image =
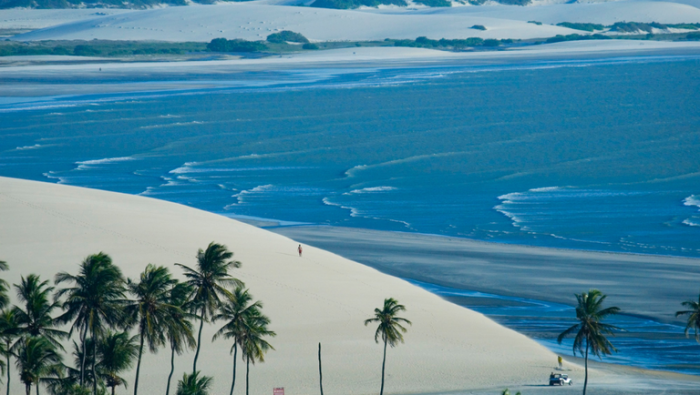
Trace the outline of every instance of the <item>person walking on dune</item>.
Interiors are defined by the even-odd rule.
[[[299,243],[298,249],[299,257],[303,256],[302,255],[303,250],[301,245]]]

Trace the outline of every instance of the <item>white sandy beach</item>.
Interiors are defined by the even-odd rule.
[[[60,271],[74,272],[85,255],[103,251],[110,254],[126,275],[133,278],[149,263],[164,265],[179,273],[174,263],[194,264],[196,250],[214,240],[226,244],[244,265],[233,274],[246,282],[254,296],[264,302],[264,311],[272,318],[271,328],[279,334],[271,341],[276,350],[268,354],[266,363],[255,366],[251,373],[251,393],[256,394],[270,393],[273,387],[285,387],[287,394],[311,394],[318,390],[317,344],[323,342],[324,388],[328,393],[367,394],[379,391],[381,347],[373,342],[373,330],[362,323],[386,297],[394,297],[407,306],[406,317],[413,321],[404,344],[388,352],[386,392],[391,393],[428,393],[543,383],[556,362],[556,356],[535,342],[513,331],[500,326],[482,315],[454,305],[403,281],[320,249],[306,247],[302,259],[296,255],[297,243],[285,237],[216,215],[179,205],[147,198],[38,182],[0,178],[0,256],[9,263],[11,270],[2,276],[12,283],[17,283],[21,274],[37,273],[47,280]],[[200,368],[204,373],[215,377],[214,393],[222,393],[230,384],[231,358],[228,353],[230,345],[224,341],[209,342],[216,327],[208,325],[205,329]],[[143,393],[157,393],[164,389],[169,365],[169,353],[164,349],[157,355],[145,354],[141,381]],[[192,353],[177,359],[176,378],[191,367]],[[571,364],[575,380],[581,381],[581,370]],[[243,380],[244,370],[239,370],[239,380]],[[22,392],[17,384],[13,391]]]

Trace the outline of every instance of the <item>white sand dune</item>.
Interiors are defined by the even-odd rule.
[[[596,23],[608,25],[621,21],[672,23],[695,23],[700,22],[700,10],[695,6],[669,2],[628,0],[597,3],[554,4],[537,6],[517,7],[501,5],[441,8],[429,8],[412,12],[418,14],[447,15],[464,15],[521,21],[536,21],[548,24],[555,24],[563,22]],[[393,12],[388,10],[381,10],[375,12]]]
[[[196,250],[214,240],[226,244],[244,265],[233,274],[245,281],[254,296],[260,298],[278,336],[271,341],[276,350],[269,353],[265,363],[257,365],[251,370],[251,394],[271,393],[273,387],[285,387],[287,394],[309,394],[318,392],[317,345],[323,342],[324,388],[328,394],[365,394],[378,392],[382,349],[373,340],[373,328],[364,327],[363,322],[386,297],[394,297],[407,306],[406,317],[413,321],[404,344],[388,352],[386,389],[388,393],[422,393],[543,383],[556,362],[556,356],[537,343],[497,324],[482,315],[447,302],[406,282],[319,249],[306,246],[303,259],[296,255],[296,244],[293,240],[220,216],[179,205],[147,198],[38,182],[0,178],[0,257],[11,265],[11,271],[2,274],[10,283],[17,283],[21,274],[37,273],[47,280],[60,271],[75,272],[80,261],[89,254],[103,251],[110,254],[127,276],[134,278],[149,263],[164,265],[179,274],[174,262],[193,265]],[[216,327],[208,325],[205,329],[199,369],[215,378],[213,393],[222,394],[230,385],[232,362],[227,341],[209,342]],[[162,393],[169,368],[169,353],[164,349],[156,355],[146,354],[142,368],[142,394]],[[192,357],[191,353],[177,359],[176,378],[191,367]],[[580,382],[580,368],[572,365],[574,378]],[[239,369],[238,385],[243,385],[244,371]],[[15,383],[14,391],[19,395],[21,388]],[[126,376],[132,382],[132,372]]]
[[[435,38],[465,38],[469,37],[522,39],[574,33],[571,29],[548,25],[537,26],[526,22],[478,16],[442,14],[431,15],[415,14],[391,14],[245,3],[231,3],[211,6],[198,5],[139,11],[94,18],[36,31],[14,37],[18,40],[86,39],[184,41],[207,41],[219,37],[253,40],[265,39],[269,34],[282,30],[290,30],[301,33],[311,40],[324,41],[403,39],[424,36]],[[471,29],[474,24],[488,27],[486,31]]]
[[[388,38],[404,39],[425,36],[432,38],[465,38],[469,37],[522,39],[550,37],[559,34],[582,32],[553,25],[562,22],[584,22],[608,24],[624,21],[672,23],[700,23],[700,9],[692,5],[668,2],[628,0],[623,1],[536,5],[524,7],[497,5],[410,9],[397,7],[369,8],[358,10],[337,10],[290,6],[272,1],[260,1],[241,3],[222,3],[214,5],[193,5],[185,7],[169,7],[145,10],[0,10],[0,29],[43,29],[16,36],[16,40],[67,40],[82,39],[181,41],[208,41],[218,37],[260,40],[277,31],[288,30],[299,32],[316,41],[381,40]],[[488,30],[471,29],[475,25],[484,25]],[[539,21],[544,25],[531,24],[527,21]]]
[[[4,9],[0,11],[0,29],[38,29],[84,20],[92,19],[100,16],[121,14],[135,11],[131,10],[113,9]]]

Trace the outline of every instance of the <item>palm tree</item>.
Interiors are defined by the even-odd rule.
[[[700,343],[700,295],[698,298],[698,302],[691,300],[686,301],[681,303],[683,306],[688,308],[691,310],[678,311],[675,316],[677,317],[685,315],[688,315],[685,331],[686,338],[687,336],[688,338],[690,329],[694,329],[694,336],[696,341]]]
[[[94,339],[98,339],[100,335],[106,328],[116,326],[122,322],[125,293],[124,280],[120,269],[112,263],[111,259],[107,254],[101,253],[88,256],[81,264],[79,274],[75,276],[64,272],[58,273],[55,279],[56,284],[71,283],[72,287],[60,289],[56,294],[56,300],[64,296],[66,298],[62,305],[64,312],[57,320],[62,323],[67,323],[73,321],[70,334],[75,330],[79,331],[81,343],[84,350],[86,336],[89,332]],[[80,367],[80,385],[83,386],[85,381],[85,358],[88,354],[84,351]],[[97,380],[93,380],[93,394],[97,394]],[[97,341],[94,341],[92,353],[96,354]],[[95,358],[93,358],[92,367],[95,372]]]
[[[232,252],[228,251],[226,246],[211,242],[205,251],[200,249],[197,254],[197,265],[196,269],[180,264],[175,263],[183,269],[187,282],[193,289],[191,297],[191,310],[195,315],[199,312],[200,325],[198,334],[196,351],[193,363],[193,374],[196,373],[196,367],[201,345],[201,337],[204,322],[208,320],[208,316],[212,316],[220,304],[221,297],[227,297],[231,294],[225,287],[230,286],[244,286],[243,282],[228,275],[228,269],[241,267],[241,262],[229,260],[234,256]]]
[[[187,284],[178,282],[170,289],[168,297],[168,304],[178,308],[170,310],[170,316],[164,329],[167,338],[171,348],[171,369],[168,378],[166,391],[166,395],[169,395],[170,386],[175,367],[174,360],[176,352],[179,355],[183,353],[186,348],[195,348],[196,344],[193,334],[193,329],[192,324],[189,319],[191,315],[185,312],[187,300],[192,291],[191,287]]]
[[[380,336],[384,344],[384,348],[382,368],[382,375],[380,395],[383,395],[386,355],[387,345],[394,347],[400,342],[404,341],[402,333],[406,333],[407,329],[400,324],[403,323],[412,324],[409,320],[397,316],[398,312],[406,310],[404,306],[399,304],[398,301],[392,298],[388,298],[384,300],[384,304],[382,309],[377,308],[373,311],[375,316],[364,321],[365,326],[371,323],[379,323],[375,335],[375,342],[379,343]]]
[[[177,395],[209,395],[209,390],[213,381],[212,377],[204,376],[199,377],[200,372],[196,372],[190,375],[184,373],[182,381],[181,379],[178,383]]]
[[[122,385],[127,386],[127,381],[118,375],[121,372],[130,369],[133,365],[134,360],[137,356],[139,352],[139,348],[137,344],[136,336],[132,337],[126,332],[115,333],[113,332],[107,332],[103,337],[97,347],[97,354],[99,361],[97,365],[99,374],[104,377],[106,386],[111,388],[112,395],[114,395],[116,387]]]
[[[217,331],[211,340],[214,341],[222,336],[226,339],[233,339],[233,344],[230,351],[233,355],[233,376],[230,394],[232,395],[235,387],[238,340],[244,332],[246,323],[249,322],[251,317],[260,315],[260,310],[263,306],[261,301],[251,302],[253,298],[249,291],[239,286],[234,290],[229,298],[220,306],[219,311],[212,319],[214,322],[220,320],[226,320],[226,324]]]
[[[0,350],[6,359],[7,379],[6,378],[7,395],[10,395],[10,380],[11,376],[10,374],[11,366],[10,361],[12,344],[19,335],[20,331],[19,330],[14,311],[9,309],[1,311],[0,316],[0,340],[2,343]]]
[[[4,279],[0,278],[0,309],[4,309],[9,303],[9,298],[7,294],[9,285]],[[9,270],[9,267],[5,261],[0,261],[0,271],[5,271]]]
[[[32,384],[37,386],[37,395],[39,395],[39,382],[42,377],[61,366],[61,356],[56,350],[55,346],[47,339],[43,337],[29,337],[17,343],[16,360],[16,365],[20,373],[20,379],[25,385],[25,389],[26,395],[30,395],[31,388]]]
[[[603,355],[608,355],[617,350],[615,348],[605,336],[609,334],[614,336],[614,330],[620,330],[617,327],[600,322],[609,316],[620,313],[620,309],[616,307],[603,308],[602,306],[607,296],[595,289],[591,289],[588,293],[575,294],[577,300],[576,317],[579,322],[567,329],[558,336],[557,340],[560,345],[565,337],[575,332],[576,334],[574,339],[573,348],[574,356],[577,351],[583,355],[585,359],[585,377],[583,391],[583,395],[586,394],[588,375],[588,357],[590,352],[599,357]]]
[[[145,340],[148,344],[150,352],[156,353],[159,346],[165,344],[165,336],[163,329],[167,324],[172,311],[178,308],[169,304],[169,293],[176,280],[172,279],[167,268],[149,264],[140,276],[140,281],[136,282],[129,279],[127,285],[129,292],[136,298],[126,306],[125,311],[126,316],[130,322],[136,323],[139,337],[139,347],[135,380],[134,385],[134,395],[137,395],[141,362]]]
[[[68,333],[54,328],[58,325],[56,319],[52,317],[53,311],[59,307],[59,303],[50,300],[53,287],[48,286],[48,281],[41,281],[39,275],[31,274],[26,278],[21,276],[21,283],[15,286],[18,298],[22,306],[13,308],[19,329],[22,334],[34,337],[41,336],[45,338],[62,351],[64,349],[59,340],[66,337]]]
[[[269,349],[275,350],[267,341],[263,339],[266,336],[275,337],[276,333],[267,329],[270,320],[256,309],[258,314],[248,314],[242,324],[242,329],[238,336],[238,341],[241,348],[243,358],[246,362],[246,395],[249,395],[249,369],[251,361],[254,365],[256,361],[264,362],[264,355]]]

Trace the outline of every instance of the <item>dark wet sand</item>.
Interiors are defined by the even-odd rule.
[[[328,250],[395,276],[461,289],[554,302],[571,305],[576,301],[573,295],[596,287],[608,295],[608,303],[620,307],[625,313],[650,317],[665,322],[681,323],[674,316],[684,300],[697,299],[700,289],[700,259],[647,255],[608,253],[532,247],[475,241],[466,239],[416,234],[321,226],[275,227],[270,230],[301,242]]]

